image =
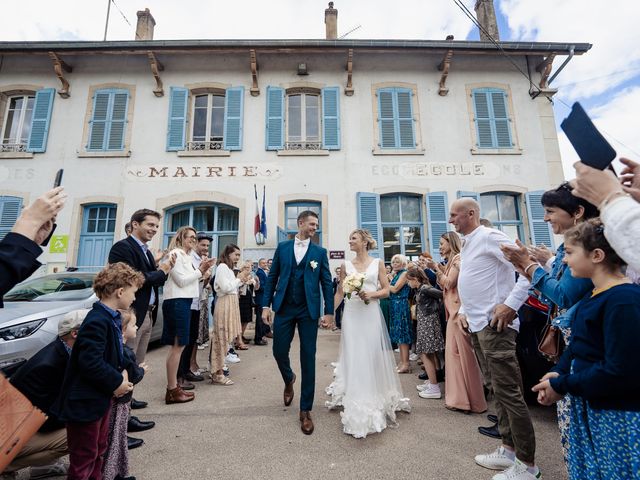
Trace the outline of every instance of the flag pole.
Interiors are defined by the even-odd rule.
[[[104,36],[103,41],[106,41],[107,37],[108,24],[109,22],[110,10],[111,0],[107,0],[108,6],[106,17],[105,28],[104,32]]]

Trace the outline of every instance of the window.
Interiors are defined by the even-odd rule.
[[[422,200],[420,196],[401,194],[393,194],[380,196],[380,212],[385,262],[390,262],[394,254],[402,254],[412,259],[416,259],[423,250],[423,233],[422,210],[421,206]]]
[[[476,148],[481,149],[511,149],[515,147],[515,143],[512,138],[511,123],[509,112],[507,91],[496,88],[479,88],[472,90],[476,139]]]
[[[205,232],[213,238],[210,249],[210,253],[218,257],[226,245],[232,243],[237,244],[238,238],[238,230],[239,212],[237,208],[225,205],[209,203],[195,203],[178,206],[168,210],[165,219],[164,247],[166,248],[179,228],[183,226],[192,226],[199,232]]]
[[[6,115],[3,117],[6,119],[2,139],[2,151],[19,152],[24,152],[26,149],[31,127],[31,123],[35,99],[35,95],[22,95],[20,96],[13,96],[8,98]]]
[[[0,152],[45,152],[55,90],[51,88],[39,90],[35,92],[24,92],[14,95],[8,95],[0,94],[0,118],[4,120],[0,128],[1,141],[0,146]]]
[[[339,87],[313,88],[293,88],[285,90],[284,88],[268,86],[267,94],[266,150],[275,150],[303,151],[312,150],[340,150],[339,94]]]
[[[171,87],[169,111],[169,121],[167,141],[167,151],[186,151],[201,152],[242,150],[242,123],[244,87],[200,89],[192,91],[186,88],[178,87]]]
[[[22,205],[22,198],[11,196],[0,196],[0,240],[2,240],[12,229],[19,216]]]
[[[377,113],[378,131],[379,136],[378,141],[378,147],[382,149],[407,149],[416,150],[416,140],[413,111],[413,91],[408,88],[382,88],[377,90],[378,109]]]
[[[129,99],[130,95],[128,89],[99,89],[94,92],[88,140],[86,147],[87,151],[99,152],[116,151],[123,151],[125,148],[125,139],[127,131]]]
[[[311,240],[314,243],[321,246],[322,232],[322,219],[321,202],[300,202],[287,202],[285,205],[285,231],[286,239],[293,239],[298,232],[297,218],[300,213],[306,210],[310,210],[318,215],[319,228]]]
[[[107,261],[109,252],[113,243],[116,219],[117,206],[110,204],[92,204],[83,206],[82,227],[79,246],[77,266],[82,271],[97,271],[103,267]]]
[[[480,194],[481,216],[491,221],[494,227],[504,232],[512,239],[523,239],[523,227],[519,203],[519,195],[508,193],[495,193]]]

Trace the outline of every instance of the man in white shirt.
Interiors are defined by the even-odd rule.
[[[527,298],[529,282],[522,276],[516,284],[514,268],[501,252],[501,246],[514,244],[505,233],[480,225],[480,206],[474,199],[465,198],[457,200],[451,207],[449,223],[453,225],[457,232],[464,234],[458,288],[462,305],[459,311],[459,324],[474,337],[474,346],[480,348],[478,355],[483,357],[494,391],[499,430],[503,444],[490,454],[475,456],[475,462],[486,468],[505,471],[494,476],[492,480],[532,480],[540,477],[540,473],[535,464],[535,435],[527,406],[523,398],[521,375],[516,355],[516,339],[518,328],[517,311]]]

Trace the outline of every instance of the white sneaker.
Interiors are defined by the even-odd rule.
[[[225,358],[226,363],[233,364],[241,362],[241,359],[235,354],[229,353]]]
[[[395,354],[396,353],[400,353],[400,352],[399,348],[395,348],[397,349],[394,349]]]
[[[517,459],[516,459],[512,466],[504,471],[500,473],[493,476],[491,480],[536,480],[541,478],[541,474],[539,470],[537,474],[535,475],[529,472],[527,465]]]
[[[494,452],[487,454],[475,455],[475,462],[482,467],[493,470],[504,470],[509,468],[514,465],[514,461],[507,456],[503,446],[499,446]]]
[[[415,353],[411,353],[409,357],[409,360],[412,361],[417,361],[419,359],[419,355]]]
[[[424,387],[418,394],[421,398],[430,399],[440,399],[442,395],[440,388],[438,384],[432,384],[430,383]]]
[[[430,386],[430,382],[429,380],[425,380],[424,383],[417,385],[416,388],[419,392],[423,391],[429,384]]]

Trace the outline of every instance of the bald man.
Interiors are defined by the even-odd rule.
[[[459,324],[471,334],[474,346],[485,370],[484,374],[490,379],[494,391],[499,430],[503,444],[490,454],[475,456],[476,463],[488,469],[505,471],[494,476],[494,480],[512,478],[522,480],[533,480],[539,477],[539,471],[535,463],[535,433],[521,389],[522,380],[516,353],[516,338],[519,327],[517,312],[528,296],[529,282],[522,275],[516,284],[514,268],[501,251],[501,245],[513,245],[511,239],[501,231],[480,225],[480,206],[475,200],[468,198],[458,199],[451,207],[449,223],[453,225],[458,233],[464,235],[458,284],[459,293],[462,305],[459,311]]]

